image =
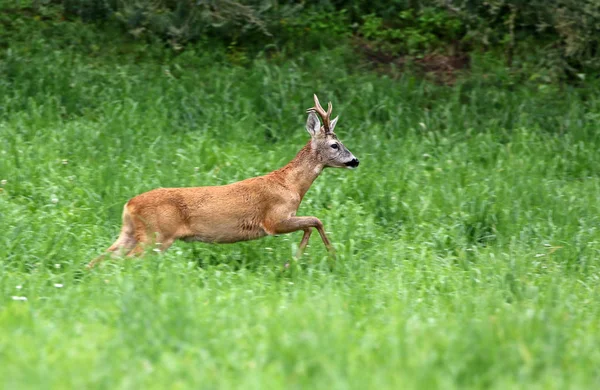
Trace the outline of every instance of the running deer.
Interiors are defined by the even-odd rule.
[[[229,243],[257,239],[267,235],[273,235],[304,231],[296,256],[300,257],[308,243],[313,228],[317,229],[323,242],[329,251],[334,250],[320,220],[312,216],[295,216],[304,196],[313,182],[326,167],[356,168],[360,162],[339,140],[333,132],[339,117],[330,120],[332,106],[330,101],[326,112],[320,104],[318,98],[314,94],[314,107],[307,110],[308,116],[306,128],[312,138],[287,165],[266,175],[252,178],[226,185],[185,188],[158,188],[134,197],[125,204],[122,216],[122,228],[118,238],[105,254],[93,260],[88,265],[89,269],[113,251],[131,257],[141,255],[150,248],[164,252],[178,239],[186,241],[199,241],[213,243]],[[317,114],[321,117],[323,124],[319,121]]]

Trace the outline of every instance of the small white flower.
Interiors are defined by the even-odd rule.
[[[22,285],[17,285],[16,288],[17,289],[19,290],[22,289]]]
[[[56,265],[55,263],[55,268],[58,268],[56,269],[61,268],[61,264],[57,263]]]
[[[63,284],[57,283],[56,284],[55,282],[54,287],[58,288],[62,288],[63,286]]]
[[[27,301],[27,297],[23,296],[12,296],[12,300],[19,301]]]
[[[0,181],[0,185],[1,185],[3,186],[7,184],[7,181],[8,180],[4,179]]]
[[[53,194],[51,197],[51,201],[53,204],[57,204],[59,200],[56,196],[56,195]]]
[[[63,165],[67,165],[68,164],[68,160],[67,159],[63,159],[62,162]]]

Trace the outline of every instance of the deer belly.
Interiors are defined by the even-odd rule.
[[[267,234],[260,224],[249,221],[239,221],[236,223],[227,223],[221,220],[220,223],[212,224],[196,224],[192,226],[188,234],[185,234],[181,239],[188,242],[198,241],[212,243],[231,243],[257,239],[266,236]]]

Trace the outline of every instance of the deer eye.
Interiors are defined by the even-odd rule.
[[[338,144],[331,144],[330,146],[332,147],[330,148],[337,149],[339,148]]]

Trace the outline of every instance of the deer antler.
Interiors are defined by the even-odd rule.
[[[311,108],[307,109],[307,112],[314,112],[318,113],[321,118],[323,122],[323,127],[326,134],[331,133],[330,126],[330,118],[332,111],[332,104],[330,101],[328,104],[328,109],[326,113],[320,103],[316,94],[313,94],[314,98],[315,106]]]

